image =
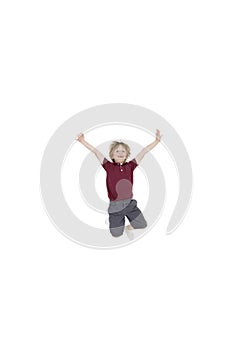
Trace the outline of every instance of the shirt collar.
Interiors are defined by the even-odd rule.
[[[127,162],[122,163],[122,164],[118,162],[113,162],[113,164],[118,166],[121,165],[122,166],[126,164]]]

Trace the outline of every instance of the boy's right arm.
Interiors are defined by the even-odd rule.
[[[98,159],[99,160],[102,165],[103,163],[104,158],[105,158],[103,154],[94,147],[87,142],[84,138],[84,134],[80,133],[77,137],[76,140],[83,144],[85,147],[95,154]]]

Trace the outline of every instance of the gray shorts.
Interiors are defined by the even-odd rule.
[[[148,225],[141,211],[137,206],[137,201],[134,199],[125,199],[127,200],[111,201],[108,208],[109,217],[110,229],[111,234],[115,237],[121,236],[123,234],[125,225],[125,216],[127,217],[130,223],[133,228],[138,229],[144,228]]]

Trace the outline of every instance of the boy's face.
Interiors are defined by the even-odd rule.
[[[119,145],[113,152],[113,160],[114,158],[115,162],[122,163],[124,162],[127,156],[127,153],[125,148],[121,145]]]

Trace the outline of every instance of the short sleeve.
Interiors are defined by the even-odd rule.
[[[107,171],[108,171],[111,164],[111,162],[110,162],[105,158],[104,157],[103,164],[101,164],[103,168]]]
[[[132,170],[134,170],[138,165],[135,158],[133,159],[129,162],[129,164]]]

